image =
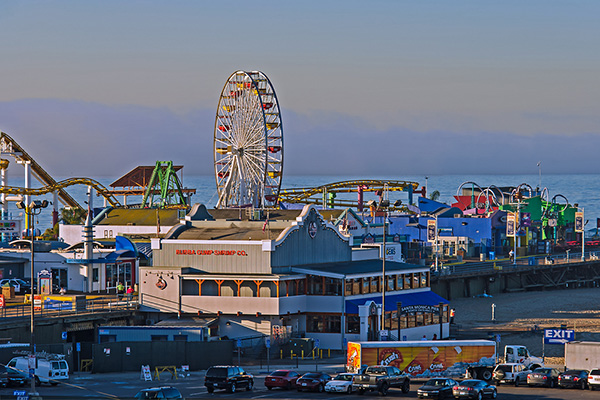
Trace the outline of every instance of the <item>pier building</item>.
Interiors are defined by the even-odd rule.
[[[153,267],[140,267],[140,308],[156,321],[174,316],[182,317],[199,316],[211,319],[211,335],[231,338],[265,334],[280,336],[300,336],[319,339],[322,346],[333,349],[342,349],[345,341],[375,339],[381,329],[381,313],[385,314],[385,330],[389,338],[408,340],[449,336],[448,302],[430,290],[430,270],[426,266],[389,261],[385,262],[385,280],[382,275],[383,263],[376,248],[352,248],[349,238],[338,231],[333,223],[342,214],[341,210],[319,210],[313,205],[307,205],[301,210],[273,210],[269,216],[251,215],[247,218],[239,218],[246,210],[207,210],[202,206],[196,206],[179,225],[173,227],[166,237],[152,239]],[[382,310],[382,291],[385,284],[385,304]]]

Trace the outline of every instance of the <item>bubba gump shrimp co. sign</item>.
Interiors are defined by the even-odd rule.
[[[194,256],[248,256],[245,250],[203,250],[197,249],[199,250],[189,249],[175,249],[175,255]]]

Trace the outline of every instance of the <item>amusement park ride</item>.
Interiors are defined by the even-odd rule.
[[[110,190],[94,179],[79,177],[70,178],[57,182],[12,138],[4,132],[0,132],[0,157],[12,156],[17,163],[25,166],[25,187],[10,186],[6,184],[6,170],[9,165],[9,160],[2,158],[0,162],[1,183],[0,190],[3,211],[6,216],[8,201],[8,195],[16,196],[15,199],[19,200],[25,196],[25,203],[28,204],[27,196],[36,196],[53,193],[54,197],[53,206],[53,225],[58,222],[58,201],[66,207],[83,210],[82,206],[70,195],[66,192],[65,188],[74,185],[84,185],[94,188],[99,196],[103,197],[106,203],[115,208],[123,207],[115,196],[116,194],[133,195],[144,195],[141,207],[150,208],[183,208],[188,207],[183,193],[190,195],[195,193],[195,189],[182,188],[176,174],[183,166],[173,166],[172,161],[158,161],[154,167],[138,167],[129,174],[140,169],[148,175],[153,173],[145,186],[140,188],[127,187],[127,191],[119,190]],[[30,174],[45,186],[38,188],[32,188]],[[126,185],[133,186],[132,182],[129,178]],[[123,178],[110,186],[113,186],[119,182],[124,182]]]
[[[265,74],[259,71],[240,71],[233,73],[227,80],[221,93],[216,114],[214,130],[214,166],[218,197],[216,208],[278,208],[284,203],[321,204],[325,207],[341,206],[363,208],[363,192],[374,192],[380,195],[388,191],[408,191],[410,203],[414,192],[425,195],[425,189],[418,190],[418,183],[405,181],[361,180],[338,182],[318,187],[306,188],[281,189],[283,170],[283,130],[279,103],[271,82]],[[336,199],[338,193],[357,193],[357,200]]]

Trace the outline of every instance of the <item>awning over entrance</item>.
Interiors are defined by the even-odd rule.
[[[385,300],[385,311],[393,311],[397,309],[397,302],[401,302],[403,307],[408,306],[423,305],[436,306],[440,303],[448,304],[448,300],[445,299],[433,292],[429,290],[427,291],[403,294],[386,295]],[[372,301],[378,304],[381,304],[382,298],[381,294],[358,299],[346,300],[345,305],[346,313],[351,314],[358,314],[358,305],[364,305]]]

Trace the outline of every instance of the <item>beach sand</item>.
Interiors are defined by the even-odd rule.
[[[543,330],[547,328],[559,328],[564,324],[566,328],[575,330],[575,340],[600,341],[600,288],[580,288],[574,289],[566,288],[562,290],[505,293],[488,297],[461,298],[450,301],[450,307],[456,309],[455,326],[450,333],[458,339],[473,339],[477,338],[495,340],[497,333],[501,337],[499,354],[503,352],[504,344],[526,345],[533,355],[550,357],[545,363],[564,365],[564,345],[543,345]],[[492,304],[495,304],[495,324],[492,320]],[[534,330],[536,325],[539,330]]]

